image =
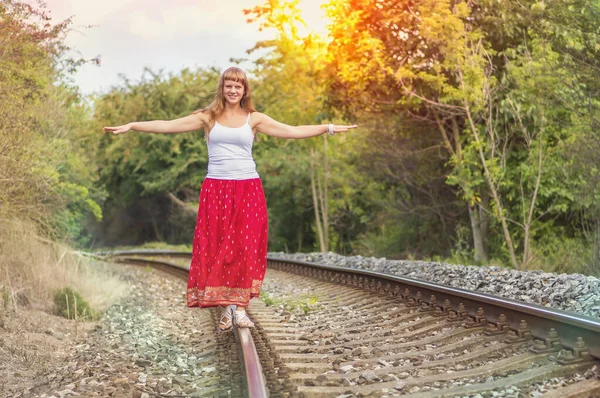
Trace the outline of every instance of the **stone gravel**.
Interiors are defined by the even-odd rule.
[[[38,387],[24,392],[21,397],[59,398],[74,396],[122,397],[145,398],[155,397],[235,396],[241,396],[241,382],[237,357],[230,357],[227,352],[235,349],[235,340],[232,333],[215,335],[214,314],[209,310],[189,309],[185,303],[185,281],[147,268],[119,265],[133,275],[129,294],[118,303],[109,308],[85,341],[78,345],[62,366],[57,368],[51,373],[42,376]]]
[[[355,256],[344,256],[333,253],[297,253],[289,254],[278,252],[269,253],[270,257],[311,262],[354,269],[367,270],[416,279],[489,294],[581,314],[600,319],[600,278],[578,274],[559,274],[540,271],[521,271],[494,266],[472,266],[458,265],[436,262],[397,260],[382,258]]]

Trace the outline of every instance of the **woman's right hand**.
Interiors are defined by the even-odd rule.
[[[114,134],[122,134],[126,133],[131,130],[131,125],[129,122],[128,124],[114,127],[104,127],[104,131],[108,132],[112,132]]]

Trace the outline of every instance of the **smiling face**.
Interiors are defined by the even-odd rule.
[[[241,82],[237,82],[232,80],[225,80],[223,87],[223,95],[228,104],[234,105],[238,104],[242,99],[245,92],[244,86]]]
[[[248,113],[256,111],[252,104],[251,92],[246,75],[240,68],[234,67],[230,67],[222,73],[217,86],[215,99],[211,106],[211,117],[215,120],[223,113],[226,107],[234,107],[239,106]]]

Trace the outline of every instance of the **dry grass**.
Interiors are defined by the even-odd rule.
[[[17,310],[21,307],[31,307],[48,311],[52,309],[52,299],[54,290],[70,286],[80,292],[94,309],[101,311],[114,302],[126,292],[127,284],[106,265],[82,256],[67,246],[44,239],[37,234],[34,223],[12,219],[2,219],[0,233],[0,290],[4,308]]]
[[[95,310],[103,311],[128,291],[130,284],[116,272],[120,270],[105,263],[96,262],[73,251],[67,246],[46,240],[38,234],[34,223],[0,216],[0,359],[0,396],[14,396],[35,387],[47,375],[62,367],[69,355],[94,327],[94,322],[83,323],[77,320],[70,320],[53,314],[53,293],[55,289],[69,286],[79,291]]]

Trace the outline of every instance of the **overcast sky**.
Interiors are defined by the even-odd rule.
[[[47,8],[55,23],[73,16],[75,31],[68,36],[67,44],[79,51],[84,58],[100,57],[102,66],[85,65],[75,76],[75,82],[84,94],[104,91],[120,82],[119,73],[133,80],[140,79],[145,65],[156,71],[162,69],[166,72],[177,72],[184,68],[216,66],[222,68],[230,66],[229,58],[247,58],[245,51],[253,46],[257,41],[273,37],[273,32],[258,32],[258,24],[248,24],[242,9],[264,4],[261,0],[46,0]],[[303,16],[311,30],[324,31],[325,22],[320,5],[327,1],[301,0],[300,5],[303,11]],[[83,28],[87,25],[94,25],[89,28]]]

